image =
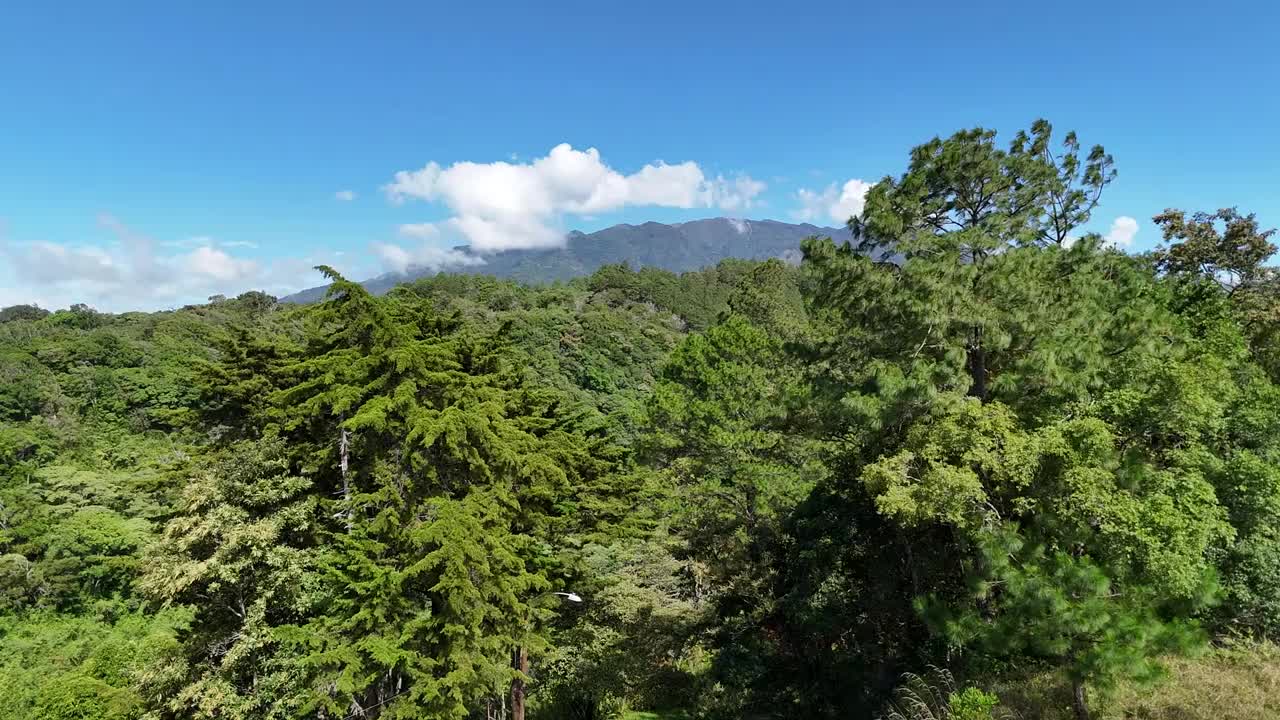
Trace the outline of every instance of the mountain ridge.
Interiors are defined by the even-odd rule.
[[[360,282],[372,292],[380,295],[400,283],[443,272],[494,276],[531,284],[565,281],[592,273],[601,266],[626,262],[634,267],[656,267],[674,272],[698,270],[728,258],[757,259],[779,258],[798,263],[801,240],[811,236],[829,236],[837,240],[851,240],[849,229],[817,226],[809,223],[788,223],[770,219],[756,220],[719,217],[675,223],[644,222],[637,225],[622,223],[590,233],[575,230],[568,233],[564,246],[554,248],[509,250],[485,255],[483,264],[412,268],[400,273],[388,273]],[[306,289],[282,298],[281,302],[308,303],[322,299],[327,285]],[[470,254],[469,247],[454,248]]]

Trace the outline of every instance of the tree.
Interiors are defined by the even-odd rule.
[[[219,355],[216,361],[205,361],[198,364],[196,377],[200,388],[200,414],[205,422],[221,435],[227,435],[231,439],[260,436],[271,422],[272,396],[283,384],[282,372],[293,350],[274,337],[266,336],[260,328],[243,326],[233,328],[229,335],[214,342]]]
[[[0,308],[0,323],[4,323],[23,320],[28,321],[40,320],[49,315],[49,311],[32,305],[19,304]]]
[[[1235,208],[1225,208],[1213,213],[1198,212],[1188,217],[1184,211],[1169,209],[1152,219],[1161,229],[1166,244],[1155,253],[1158,265],[1163,271],[1177,275],[1194,275],[1217,281],[1230,292],[1259,285],[1269,279],[1272,272],[1262,264],[1275,253],[1277,248],[1270,240],[1276,230],[1260,230],[1255,214],[1243,215]]]
[[[803,298],[800,291],[798,270],[777,259],[770,259],[756,266],[739,281],[728,298],[729,311],[747,319],[754,325],[781,339],[788,340],[794,339],[807,325]]]
[[[751,568],[759,559],[760,545],[778,532],[779,522],[804,498],[822,475],[822,444],[799,432],[806,420],[804,377],[783,353],[782,340],[733,313],[705,333],[688,337],[671,355],[649,402],[647,423],[650,430],[644,450],[647,460],[661,469],[679,486],[677,516],[694,558],[711,568],[716,591],[727,591],[736,584],[740,592],[763,578]]]
[[[1054,199],[1072,191],[1063,184],[1067,169],[1053,164],[1045,152],[1050,126],[1037,122],[1033,136],[1018,135],[1007,152],[996,147],[991,130],[962,131],[945,140],[936,139],[913,150],[909,169],[900,179],[887,178],[868,192],[864,214],[852,224],[858,240],[841,248],[828,239],[805,242],[805,288],[815,335],[807,360],[827,366],[827,390],[835,396],[855,388],[854,397],[844,398],[841,422],[877,428],[864,436],[868,449],[888,443],[941,396],[962,392],[985,402],[1000,400],[1034,415],[1097,387],[1110,357],[1152,342],[1160,322],[1142,299],[1151,282],[1138,265],[1119,253],[1103,252],[1095,235],[1066,246],[1044,242],[1046,232],[1070,232],[1088,213],[1063,210]],[[887,244],[896,249],[894,260],[872,260],[867,251]],[[1111,177],[1096,167],[1089,177]]]
[[[620,457],[607,438],[560,404],[558,396],[524,387],[506,361],[508,350],[502,334],[478,337],[409,296],[378,299],[326,267],[321,269],[333,280],[327,300],[315,310],[308,347],[284,374],[291,380],[276,396],[280,431],[298,444],[297,462],[315,479],[326,515],[335,519],[325,527],[319,612],[285,632],[311,678],[306,711],[339,714],[361,711],[392,718],[430,711],[441,717],[462,717],[507,682],[518,691],[529,676],[522,662],[512,667],[511,654],[534,653],[548,645],[543,622],[550,612],[534,601],[572,571],[566,549],[620,514],[628,491],[613,471]]]
[[[886,177],[869,191],[863,216],[851,219],[850,227],[865,249],[874,250],[888,240],[900,250],[917,249],[917,243],[902,244],[911,235],[939,238],[949,236],[966,257],[976,262],[1006,246],[1066,245],[1077,227],[1087,222],[1104,189],[1116,176],[1112,159],[1101,146],[1094,146],[1082,164],[1079,143],[1074,132],[1066,133],[1059,156],[1052,151],[1052,125],[1042,119],[1015,136],[1006,152],[995,147],[995,131],[979,128],[957,132],[946,140],[938,138],[912,149],[910,167],[900,179]]]
[[[40,612],[9,616],[0,615],[0,696],[6,701],[0,705],[0,720],[26,720],[36,718],[55,720],[130,720],[144,716],[167,691],[171,670],[182,665],[177,638],[189,616],[184,609],[171,609],[153,613],[123,612],[116,611],[105,615],[69,615]]]
[[[170,710],[198,717],[273,718],[293,717],[301,703],[303,674],[276,634],[279,627],[307,617],[316,581],[314,575],[317,560],[318,500],[308,479],[291,474],[283,444],[277,439],[236,443],[207,459],[203,469],[184,488],[177,516],[168,523],[160,540],[148,550],[138,588],[157,603],[192,607],[195,614],[185,641],[188,673],[165,701]]]
[[[1157,341],[1174,333],[1175,321],[1152,302],[1156,280],[1141,263],[1103,248],[1095,236],[1070,240],[1115,172],[1105,151],[1096,147],[1082,166],[1073,134],[1060,158],[1048,152],[1051,127],[1039,121],[1002,151],[989,130],[963,131],[915,148],[907,171],[870,189],[862,216],[851,223],[857,243],[838,247],[828,240],[806,242],[806,288],[815,338],[807,355],[824,370],[815,383],[824,395],[828,429],[847,438],[835,483],[856,481],[890,525],[907,559],[905,570],[928,625],[952,646],[1005,656],[1030,654],[1054,659],[1077,688],[1077,714],[1086,717],[1085,683],[1106,685],[1117,673],[1143,675],[1146,661],[1164,648],[1212,587],[1207,553],[1231,534],[1209,481],[1189,460],[1149,436],[1117,438],[1101,398],[1113,382],[1126,388],[1120,396],[1167,403],[1185,395],[1162,396],[1160,387],[1192,387],[1197,368],[1147,387],[1121,369],[1169,367],[1169,346]],[[1213,422],[1213,408],[1182,404],[1179,431]],[[895,262],[872,260],[858,250],[888,244],[896,250]],[[935,562],[939,555],[959,558],[959,565]],[[1123,640],[1127,631],[1151,641]]]
[[[1187,647],[1193,638],[1188,610],[1204,606],[1214,589],[1210,550],[1232,536],[1209,479],[1187,463],[1165,466],[1127,454],[1105,423],[1096,417],[1062,420],[1030,433],[1020,429],[1014,414],[997,402],[983,406],[972,400],[913,426],[901,451],[864,468],[862,478],[881,512],[909,526],[940,522],[951,529],[965,573],[963,590],[947,581],[919,602],[926,618],[957,648],[973,647],[1003,658],[1023,654],[1050,660],[1064,668],[1076,691],[1078,715],[1086,718],[1085,685],[1107,686],[1118,676],[1152,679],[1159,654]]]
[[[79,510],[57,523],[48,531],[42,573],[61,604],[75,606],[93,599],[127,593],[138,568],[139,549],[149,540],[149,523],[139,518],[127,518],[108,508],[91,506]]]
[[[16,349],[2,349],[0,353],[0,421],[24,421],[39,413],[47,398],[53,394],[56,382],[51,373],[29,354]]]
[[[1181,210],[1169,209],[1154,218],[1154,222],[1161,228],[1165,244],[1154,253],[1156,268],[1183,282],[1205,282],[1217,285],[1227,294],[1248,337],[1255,359],[1270,373],[1272,380],[1280,380],[1280,320],[1280,274],[1275,267],[1266,264],[1276,253],[1276,245],[1270,241],[1276,229],[1262,230],[1254,214],[1243,215],[1234,207],[1211,213],[1198,212],[1190,216]]]

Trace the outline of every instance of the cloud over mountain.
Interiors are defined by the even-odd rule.
[[[559,144],[545,156],[524,164],[501,161],[489,163],[460,162],[444,167],[433,161],[420,169],[399,171],[383,190],[394,203],[416,200],[443,204],[453,216],[434,226],[445,236],[457,236],[478,253],[491,253],[505,250],[558,247],[564,245],[563,216],[606,212],[634,206],[653,206],[677,208],[716,208],[735,212],[750,208],[766,187],[764,183],[744,175],[730,178],[719,175],[709,178],[698,164],[689,160],[675,165],[655,161],[628,175],[607,166],[597,149],[578,150],[567,144]]]

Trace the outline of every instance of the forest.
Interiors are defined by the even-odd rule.
[[[328,266],[324,300],[292,306],[260,291],[157,313],[5,307],[0,320],[0,719],[437,720],[772,719],[1215,718],[1280,717],[1280,492],[1280,279],[1271,232],[1243,209],[1170,209],[1152,219],[1164,239],[1155,251],[1129,255],[1083,230],[1117,172],[1110,154],[1040,121],[1006,138],[981,127],[930,140],[907,153],[902,172],[874,185],[846,243],[807,238],[801,262],[732,260],[687,274],[615,265],[567,282],[526,285],[479,275],[437,274],[375,296]]]

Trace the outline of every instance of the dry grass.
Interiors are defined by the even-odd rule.
[[[1175,658],[1168,661],[1169,677],[1155,686],[1144,688],[1122,685],[1105,697],[1096,697],[1091,702],[1096,720],[1261,720],[1280,719],[1280,647],[1273,645],[1238,644],[1213,650],[1199,658]],[[1069,690],[1065,684],[1046,674],[995,688],[1004,706],[1024,720],[1072,720]]]

